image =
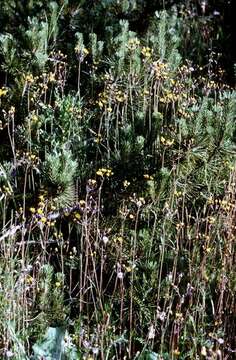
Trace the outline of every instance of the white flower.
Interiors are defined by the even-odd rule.
[[[155,329],[153,324],[149,327],[148,332],[148,339],[154,339],[155,337]]]
[[[14,353],[12,351],[8,350],[7,350],[5,354],[7,358],[10,358],[14,356]]]
[[[94,347],[93,346],[92,351],[94,355],[98,355],[99,351],[99,348],[98,347]]]
[[[163,322],[165,319],[166,315],[164,311],[162,311],[159,315],[159,319]]]
[[[83,346],[87,349],[91,348],[91,345],[89,341],[88,340],[84,340],[83,342]]]
[[[117,274],[117,276],[119,279],[123,279],[124,275],[123,272],[119,271]]]
[[[109,240],[107,236],[104,235],[102,238],[102,240],[105,246],[107,244]]]

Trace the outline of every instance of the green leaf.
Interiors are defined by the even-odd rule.
[[[63,349],[62,346],[63,340],[65,333],[65,329],[61,327],[56,328],[50,327],[49,327],[46,332],[46,333],[42,342],[33,346],[34,355],[33,359],[37,360],[42,358],[43,357],[47,360],[57,360],[62,359],[62,353]]]
[[[157,360],[159,359],[159,355],[156,353],[155,352],[146,350],[144,353],[139,356],[138,360]]]
[[[71,342],[71,340],[68,334],[63,327],[49,327],[46,332],[45,336],[41,342],[33,346],[34,355],[33,360],[45,359],[46,360],[78,360],[78,354],[75,347]]]

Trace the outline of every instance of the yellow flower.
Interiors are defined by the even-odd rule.
[[[26,74],[25,80],[29,83],[33,83],[34,79],[33,75],[32,74],[28,74],[27,76]]]
[[[117,237],[115,237],[114,240],[115,243],[119,242],[121,245],[123,241],[123,237],[119,236]]]
[[[112,175],[113,175],[113,173],[111,169],[106,169],[106,176],[109,177]]]
[[[201,350],[201,355],[205,357],[207,356],[207,354],[206,348],[204,345]]]
[[[105,174],[107,177],[111,177],[109,176],[113,175],[113,173],[111,169],[101,168],[95,173],[99,176],[102,176],[102,178]]]
[[[160,140],[162,144],[165,144],[166,140],[162,135],[160,139]]]
[[[123,182],[123,185],[126,189],[130,184],[130,182],[126,180]]]
[[[32,122],[36,122],[34,123],[38,122],[38,117],[35,113],[34,116],[33,114],[31,120],[32,118]]]
[[[95,173],[99,176],[103,176],[103,172],[100,170],[99,170]]]
[[[173,145],[174,141],[174,139],[170,140],[168,140],[166,141],[166,145],[170,146]]]
[[[99,136],[94,139],[95,143],[99,144],[100,142],[101,144],[102,138]]]
[[[144,174],[143,176],[145,180],[154,180],[153,176],[152,176],[148,174]]]
[[[210,224],[214,224],[216,220],[216,218],[212,216],[209,217],[209,222]]]
[[[133,39],[129,39],[128,43],[128,47],[130,50],[134,50],[140,45],[140,41],[136,38],[131,38]]]
[[[3,87],[4,88],[0,88],[0,97],[3,96],[5,96],[6,95],[8,90]]]
[[[76,53],[80,53],[81,52],[81,48],[79,44],[77,45],[76,46],[74,49]]]
[[[96,184],[96,180],[94,179],[89,179],[88,181],[89,185],[95,186]]]
[[[132,271],[132,267],[128,266],[127,265],[126,270],[127,272],[131,272]]]
[[[3,186],[3,188],[6,194],[7,193],[9,195],[11,195],[12,191],[8,186]]]
[[[78,212],[74,214],[75,219],[80,220],[81,218],[80,212],[79,214]]]
[[[152,49],[151,49],[148,47],[143,47],[141,51],[142,55],[147,58],[150,58],[152,54]]]
[[[104,104],[102,100],[100,100],[99,102],[98,100],[98,104],[99,108],[103,108]]]
[[[28,284],[32,284],[33,283],[33,279],[32,276],[28,275],[26,278],[26,283]]]
[[[179,312],[176,312],[176,318],[181,318],[179,319],[183,318],[183,314]]]
[[[81,46],[78,44],[75,48],[75,52],[84,58],[89,54],[89,50],[82,46]]]
[[[31,208],[29,209],[32,214],[34,214],[36,211],[37,210],[33,207],[29,207]]]
[[[86,48],[83,49],[84,56],[87,56],[89,54],[89,50]]]
[[[177,349],[176,348],[173,352],[173,353],[175,356],[179,356],[180,355],[180,351]]]
[[[49,81],[51,82],[55,82],[55,74],[51,72],[49,74]]]

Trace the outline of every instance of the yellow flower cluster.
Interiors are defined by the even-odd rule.
[[[34,207],[30,207],[29,210],[33,216],[34,214],[40,223],[45,225],[46,224],[51,227],[52,227],[55,225],[55,221],[49,221],[47,218],[46,211],[47,213],[46,205],[45,194],[41,194],[38,198],[39,201],[38,206],[37,208]],[[51,210],[56,209],[53,207],[51,207]]]
[[[213,205],[217,207],[220,207],[222,210],[229,211],[234,208],[235,204],[229,200],[223,199],[224,200],[218,199],[213,199],[210,197],[207,202],[209,205]]]
[[[142,207],[140,206],[145,205],[145,199],[143,197],[139,197],[136,202],[136,204],[138,207]]]
[[[0,186],[0,193],[4,194],[5,195],[11,195],[13,192],[12,188],[8,186],[4,185],[3,184],[2,189]]]
[[[176,224],[176,228],[177,230],[180,229],[184,228],[185,224],[182,222]]]
[[[163,104],[167,104],[171,102],[175,102],[179,100],[179,96],[173,93],[167,93],[165,96],[160,98],[160,102],[165,103]]]
[[[180,197],[184,194],[180,191],[175,190],[174,193],[175,196]]]
[[[99,176],[104,177],[104,176],[109,177],[113,175],[114,173],[113,174],[112,169],[106,168],[101,168],[97,170],[96,174]]]
[[[214,224],[216,222],[216,218],[212,216],[210,216],[208,217],[208,221],[210,224]]]
[[[174,144],[174,139],[170,140],[171,139],[167,139],[162,136],[160,137],[160,141],[163,145],[168,146],[170,146]]]
[[[148,59],[152,56],[153,50],[149,47],[144,47],[146,46],[142,47],[141,52],[142,55],[147,59]]]
[[[122,244],[124,239],[123,238],[122,236],[116,236],[116,238],[115,236],[113,240],[115,244],[116,243]]]
[[[31,121],[32,119],[32,123],[36,124],[38,122],[39,118],[35,113],[33,115],[32,113]]]
[[[220,201],[219,199],[219,203],[222,209],[226,211],[229,211],[234,208],[235,204],[230,202],[231,201],[224,200],[224,199]]]
[[[132,51],[138,48],[136,47],[139,47],[140,43],[140,41],[136,38],[131,38],[130,40],[129,38],[128,44],[128,48]]]
[[[12,116],[15,114],[15,107],[13,106],[11,106],[8,112],[9,115]]]
[[[1,88],[0,89],[0,97],[5,96],[7,94],[8,90],[4,87],[3,87]]]
[[[119,89],[116,93],[115,98],[116,101],[122,103],[120,102],[124,102],[127,98],[127,94],[124,93],[120,90]]]
[[[178,112],[178,114],[184,118],[189,119],[187,118],[191,118],[191,115],[187,112],[183,110],[179,109]]]
[[[37,165],[39,162],[39,157],[37,155],[30,152],[22,152],[22,153],[18,151],[16,151],[16,157],[20,159],[25,163],[29,164],[30,166]]]
[[[82,47],[79,43],[75,48],[74,50],[78,57],[81,62],[83,61],[85,57],[89,54],[89,50],[83,46]]]
[[[130,184],[130,182],[126,180],[123,181],[123,185],[126,189]]]
[[[109,97],[106,91],[104,91],[98,94],[99,98],[97,102],[98,105],[101,109],[107,105]]]
[[[85,200],[80,200],[79,203],[82,208],[84,208],[86,204]]]
[[[194,71],[194,68],[190,66],[184,65],[182,65],[179,69],[180,74],[183,75],[189,74]]]
[[[169,71],[168,66],[167,64],[160,61],[156,61],[154,62],[153,62],[151,67],[152,71],[152,72],[158,80],[164,80],[168,78],[169,76]]]
[[[49,54],[51,62],[53,60],[58,60],[56,61],[61,62],[67,58],[67,54],[62,53],[62,51],[60,50],[56,51],[51,51]]]
[[[79,221],[81,218],[81,214],[79,212],[75,212],[73,215],[73,220],[75,221]]]
[[[25,81],[29,84],[33,83],[35,79],[34,78],[32,74],[29,74],[25,75]]]
[[[56,81],[55,76],[55,74],[51,72],[50,71],[48,78],[49,82],[55,82]]]
[[[109,112],[112,112],[112,107],[110,106],[114,103],[122,103],[127,100],[128,96],[124,91],[116,89],[116,87],[112,84],[108,84],[106,89],[98,95],[98,99],[96,102],[100,109],[107,108],[105,109]]]
[[[95,179],[89,179],[88,181],[88,185],[94,187],[95,187],[97,183]]]
[[[152,176],[148,174],[144,174],[143,176],[145,180],[154,180],[153,176]]]

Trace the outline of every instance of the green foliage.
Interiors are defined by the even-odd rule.
[[[17,61],[16,50],[16,42],[11,34],[1,34],[0,39],[0,45],[2,56],[4,57],[4,61],[2,65],[3,70],[8,71],[15,71],[20,63]]]
[[[0,34],[1,57],[0,112],[0,220],[2,224],[0,238],[0,357],[18,359],[164,359],[229,358],[234,345],[235,269],[235,227],[236,93],[227,83],[215,42],[222,37],[223,25],[213,12],[213,1],[204,9],[189,2],[173,5],[173,1],[166,1],[161,6],[159,1],[56,1],[47,3],[37,0],[27,2],[3,1]]]
[[[77,161],[73,160],[71,151],[62,148],[60,151],[58,147],[55,147],[53,153],[45,155],[47,156],[43,165],[43,183],[47,186],[49,195],[51,193],[53,203],[57,208],[69,206],[74,203],[75,195],[75,190],[73,181],[77,170]]]
[[[158,360],[159,358],[158,354],[154,353],[156,352],[148,351],[144,351],[143,354],[138,357],[138,359],[143,360]]]
[[[33,359],[37,360],[38,359],[45,358],[46,360],[67,359],[75,360],[79,358],[74,347],[71,343],[71,340],[65,332],[65,328],[58,328],[60,327],[55,328],[49,327],[46,332],[45,336],[41,343],[33,345],[33,349],[34,353]]]

